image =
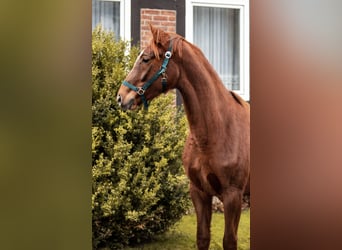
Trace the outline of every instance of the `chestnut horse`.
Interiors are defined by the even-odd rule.
[[[171,89],[178,89],[182,95],[186,114],[189,124],[190,131],[183,153],[183,162],[186,173],[190,180],[190,193],[197,217],[197,246],[199,250],[209,249],[210,240],[210,227],[212,211],[212,197],[216,196],[223,202],[225,223],[223,249],[237,249],[237,231],[241,213],[242,197],[246,187],[249,189],[250,158],[250,105],[235,93],[226,89],[220,78],[199,48],[188,42],[182,37],[176,34],[171,34],[150,26],[152,37],[151,43],[141,52],[136,61],[133,68],[118,91],[117,100],[120,107],[125,110],[133,110],[143,104],[147,109],[148,101]]]

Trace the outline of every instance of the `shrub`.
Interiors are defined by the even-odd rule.
[[[93,249],[107,248],[118,249],[125,245],[138,243],[150,239],[153,235],[164,232],[171,226],[180,219],[189,206],[188,191],[188,182],[184,175],[181,159],[181,155],[187,130],[184,112],[176,108],[174,104],[174,94],[169,94],[156,99],[151,103],[148,112],[142,109],[134,112],[123,112],[116,106],[116,94],[121,83],[133,64],[138,52],[137,47],[129,47],[127,42],[116,40],[113,33],[104,32],[100,26],[93,31],[92,38],[92,174],[93,178],[92,205]]]

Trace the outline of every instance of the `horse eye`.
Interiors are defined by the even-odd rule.
[[[149,62],[150,59],[143,58],[142,62],[143,61],[145,63]]]

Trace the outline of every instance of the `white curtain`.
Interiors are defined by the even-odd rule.
[[[93,29],[99,24],[101,24],[105,30],[106,30],[114,32],[115,35],[118,39],[120,36],[120,2],[118,1],[110,1],[96,0],[92,0],[92,29]]]
[[[194,6],[194,10],[193,14],[194,18],[194,34],[193,38],[196,45],[200,47],[217,72],[218,72],[223,82],[228,89],[235,90],[240,90],[240,42],[239,29],[240,25],[239,16],[239,9],[224,8],[208,7]]]

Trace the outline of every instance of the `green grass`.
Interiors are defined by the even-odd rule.
[[[150,243],[142,245],[138,247],[132,248],[125,248],[125,250],[161,250],[159,249],[168,250],[192,250],[196,249],[196,217],[194,213],[190,215],[186,215],[173,227],[166,233],[160,236],[156,236],[154,241]],[[213,213],[212,221],[211,226],[211,235],[210,250],[222,250],[222,242],[224,230],[224,218],[223,214],[219,213]],[[242,212],[241,217],[238,233],[238,250],[250,250],[250,211],[249,209]]]

